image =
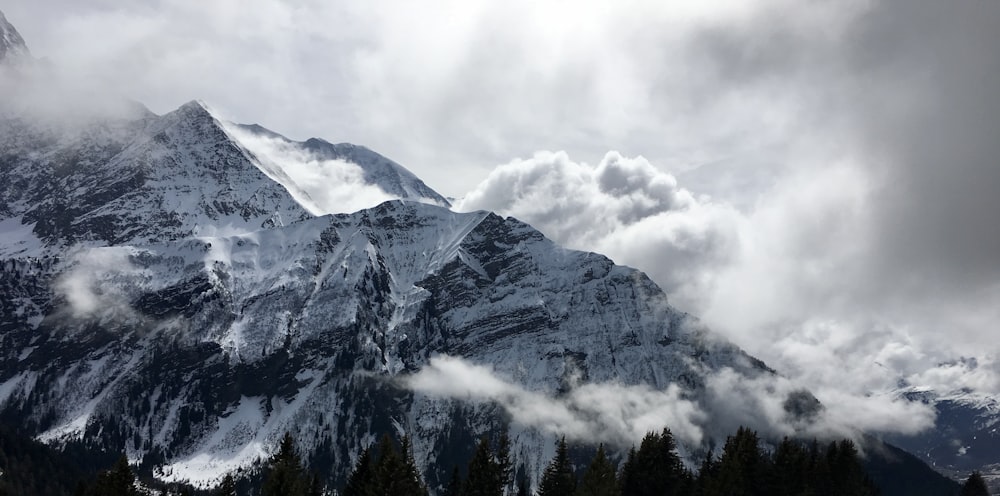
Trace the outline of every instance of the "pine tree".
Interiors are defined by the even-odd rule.
[[[717,481],[717,489],[728,495],[736,496],[764,494],[767,490],[766,486],[762,484],[766,470],[764,457],[760,450],[758,438],[756,432],[741,426],[735,435],[728,437],[719,461],[719,467]]]
[[[539,486],[538,496],[572,496],[576,490],[576,479],[568,455],[568,447],[566,443],[565,436],[558,442],[555,456],[543,473]]]
[[[313,472],[308,488],[307,493],[306,491],[307,496],[323,496],[324,492],[324,486],[321,482],[319,476]]]
[[[227,474],[223,479],[219,487],[215,493],[219,496],[236,496],[236,486],[234,478],[231,474]]]
[[[343,492],[343,496],[377,496],[375,485],[375,473],[370,450],[366,447],[361,453],[349,477]]]
[[[104,496],[136,496],[138,493],[135,487],[135,477],[129,465],[126,457],[123,454],[112,468],[99,474],[93,487],[92,494]]]
[[[989,492],[984,480],[979,471],[973,471],[961,488],[960,496],[989,496]]]
[[[581,480],[576,492],[577,496],[619,496],[620,492],[617,481],[615,468],[606,456],[603,444],[601,444]]]
[[[374,466],[376,494],[399,494],[399,488],[396,486],[402,483],[404,476],[404,463],[391,438],[388,434],[384,434],[380,440],[377,450],[377,459]]]
[[[480,440],[469,464],[467,477],[462,492],[463,496],[502,496],[502,489],[497,487],[496,468],[488,437],[483,436]]]
[[[506,492],[505,490],[509,488],[513,481],[514,469],[513,461],[511,457],[511,444],[508,432],[505,430],[501,432],[497,445],[495,457],[495,475],[496,479],[495,484],[499,489],[502,494]]]
[[[423,483],[420,473],[413,456],[412,447],[408,436],[404,436],[401,443],[401,462],[400,479],[396,485],[397,494],[403,495],[426,496],[428,493],[427,489]]]
[[[516,496],[529,496],[529,487],[528,482],[526,478],[520,478],[517,483],[517,489]]]
[[[454,466],[448,483],[443,492],[443,496],[461,496],[463,482],[458,465]]]
[[[773,494],[802,494],[805,490],[807,482],[806,475],[809,469],[807,454],[801,443],[797,442],[785,437],[777,447],[773,457],[773,467],[774,473],[772,490]]]
[[[639,450],[632,449],[623,468],[621,479],[621,488],[623,496],[655,496],[685,492],[689,491],[690,477],[676,452],[676,446],[672,435],[667,428],[660,434],[649,432],[641,442]]]
[[[278,452],[272,456],[269,465],[269,473],[263,484],[261,491],[261,496],[305,496],[308,488],[308,483],[299,457],[296,451],[291,434],[286,432],[280,443]]]
[[[696,496],[713,496],[717,494],[715,477],[717,477],[718,467],[718,463],[714,458],[711,451],[708,451],[700,467],[694,486],[693,494]]]

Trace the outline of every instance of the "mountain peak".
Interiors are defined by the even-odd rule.
[[[7,21],[2,11],[0,11],[0,62],[10,59],[29,57],[30,53],[23,39],[14,26]]]
[[[212,117],[212,113],[206,104],[202,101],[197,99],[186,102],[175,111],[181,114],[190,115],[203,115]]]

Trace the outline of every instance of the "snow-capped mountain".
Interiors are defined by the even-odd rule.
[[[728,366],[748,375],[771,372],[731,345],[707,338],[691,318],[670,308],[662,291],[642,274],[594,254],[561,249],[525,224],[484,212],[461,214],[423,203],[394,201],[352,214],[319,217],[284,226],[230,236],[196,237],[146,245],[94,247],[82,257],[43,261],[7,260],[3,273],[3,349],[0,397],[5,412],[44,440],[93,437],[110,446],[124,445],[131,457],[157,467],[163,476],[210,483],[220,472],[253,462],[284,430],[295,432],[303,445],[347,462],[378,433],[395,428],[410,433],[420,462],[434,466],[457,429],[471,436],[497,427],[496,406],[469,407],[459,402],[411,393],[393,380],[426,364],[430,357],[443,353],[494,366],[497,372],[533,390],[557,394],[573,373],[591,381],[614,381],[662,388],[681,383],[696,395],[706,371]],[[543,464],[551,439],[527,428],[514,439],[523,459]],[[100,304],[83,314],[72,309],[73,291],[95,292]],[[94,260],[114,260],[113,265],[92,266]],[[343,477],[346,462],[334,469]]]
[[[137,105],[129,115],[73,125],[39,125],[29,117],[16,115],[0,119],[0,229],[9,238],[0,247],[0,254],[36,256],[80,244],[91,246],[145,243],[177,239],[200,234],[224,232],[250,232],[264,227],[279,226],[314,216],[308,191],[296,185],[286,170],[265,155],[248,150],[201,102],[190,102],[160,117]],[[447,201],[402,167],[366,149],[349,145],[329,145],[328,150],[320,140],[309,140],[302,147],[317,147],[327,154],[340,153],[340,160],[361,168],[368,187],[383,191],[389,197],[429,201],[447,205]]]
[[[708,410],[708,377],[719,372],[750,380],[775,374],[762,363],[707,331],[692,317],[672,308],[661,289],[643,274],[596,254],[563,249],[523,222],[486,212],[454,213],[444,199],[402,166],[365,148],[313,139],[298,143],[263,128],[226,123],[197,101],[159,117],[138,104],[114,115],[60,122],[15,112],[0,115],[0,420],[53,445],[69,440],[127,453],[130,459],[163,479],[215,484],[223,473],[250,465],[265,455],[284,432],[292,432],[316,468],[341,481],[362,448],[387,431],[411,435],[415,455],[432,487],[442,484],[453,463],[465,457],[478,435],[510,427],[515,456],[525,473],[536,477],[553,452],[554,432],[517,421],[495,401],[467,402],[411,387],[406,381],[442,355],[466,360],[531,393],[564,398],[594,383],[671,393],[673,403]],[[770,414],[808,420],[821,407],[807,392],[794,391]],[[372,193],[364,209],[327,191],[343,184]],[[689,439],[684,450],[709,449],[711,439]],[[703,428],[714,420],[693,415]]]
[[[17,59],[30,57],[30,53],[25,42],[14,26],[9,23],[1,11],[0,14],[0,61]]]
[[[993,490],[1000,489],[1000,404],[995,397],[968,390],[959,390],[947,392],[936,391],[918,387],[908,386],[900,389],[899,394],[911,401],[917,401],[932,405],[937,412],[936,427],[913,436],[889,436],[891,442],[913,453],[939,470],[956,478],[963,478],[975,470],[981,470]]]

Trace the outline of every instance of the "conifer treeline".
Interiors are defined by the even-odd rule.
[[[632,447],[619,471],[601,444],[587,466],[574,466],[565,437],[558,442],[555,455],[544,471],[535,494],[539,496],[651,496],[655,495],[712,496],[804,495],[812,496],[876,495],[879,491],[862,467],[853,441],[844,440],[823,444],[785,438],[772,450],[764,450],[755,431],[742,427],[733,435],[728,437],[718,459],[708,453],[697,471],[686,469],[679,456],[670,430],[647,434],[637,448]],[[385,434],[377,445],[362,450],[344,487],[338,489],[341,496],[428,496],[428,491],[414,459],[409,439],[405,436],[398,444]],[[523,477],[514,484],[514,464],[509,436],[503,432],[497,439],[481,438],[463,473],[458,466],[453,467],[451,479],[439,494],[443,496],[494,496],[531,494]],[[306,470],[290,436],[286,434],[263,470],[259,496],[321,496],[333,493],[333,488],[324,487],[317,476]],[[76,495],[137,496],[134,474],[123,456],[115,466],[99,474],[91,484],[78,486]],[[960,494],[979,496],[989,494],[981,477],[977,471],[967,481]],[[230,474],[211,494],[221,496],[237,496],[237,483]],[[189,488],[178,493],[164,491],[158,494],[192,494]],[[0,494],[9,494],[0,480]]]
[[[741,427],[735,435],[729,436],[718,459],[708,454],[696,473],[688,470],[680,460],[672,434],[666,429],[661,433],[648,433],[637,448],[630,451],[621,471],[616,473],[601,447],[579,480],[574,477],[572,468],[568,463],[566,441],[561,439],[555,457],[544,473],[538,489],[538,496],[630,496],[677,495],[705,496],[810,495],[817,496],[854,495],[863,496],[879,494],[877,488],[866,475],[861,465],[853,442],[844,440],[824,446],[815,441],[808,443],[784,439],[772,453],[765,452],[755,431]]]

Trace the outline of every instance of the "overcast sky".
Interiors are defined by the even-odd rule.
[[[486,208],[526,220],[564,245],[601,252],[650,273],[680,307],[702,316],[712,327],[830,401],[891,387],[899,379],[944,388],[967,386],[1000,394],[1000,219],[1000,54],[1000,3],[989,1],[766,1],[762,2],[562,1],[362,1],[182,0],[160,1],[0,0],[0,9],[20,31],[36,57],[45,57],[84,82],[132,97],[160,114],[198,97],[231,120],[262,125],[299,141],[314,136],[366,145],[408,167],[440,193],[461,198],[459,209]]]

